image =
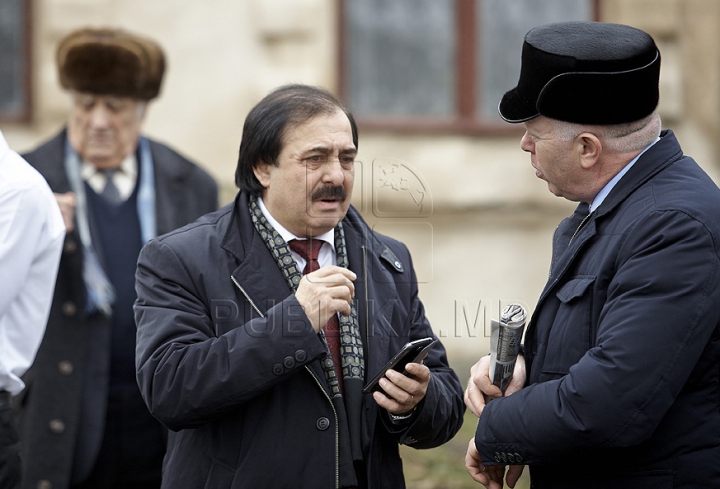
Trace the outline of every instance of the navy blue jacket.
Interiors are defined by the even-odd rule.
[[[683,488],[720,487],[720,190],[691,158],[684,156],[672,132],[665,131],[660,141],[642,155],[566,247],[578,224],[565,220],[556,231],[551,274],[531,319],[525,343],[529,385],[516,394],[490,402],[480,417],[475,440],[484,463],[519,462],[530,465],[534,488]]]
[[[338,422],[338,412],[331,401],[319,360],[326,349],[292,294],[278,266],[251,221],[244,192],[232,204],[188,226],[148,243],[140,254],[137,275],[138,300],[135,307],[138,336],[136,361],[138,381],[149,410],[171,430],[163,474],[163,488],[333,488],[338,486],[344,425]],[[399,242],[371,231],[352,206],[343,222],[350,267],[357,275],[355,291],[366,366],[366,379],[372,378],[406,341],[434,335],[418,296],[417,283],[408,249]],[[435,447],[451,439],[461,427],[464,408],[459,380],[448,364],[444,347],[438,342],[424,363],[432,370],[427,394],[412,419],[404,425],[393,425],[370,394],[349,393],[347,383],[345,404],[349,428],[361,446],[364,475],[357,474],[363,487],[396,489],[405,487],[398,449],[399,442],[415,448]]]

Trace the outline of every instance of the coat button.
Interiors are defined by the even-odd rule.
[[[330,425],[330,422],[328,418],[324,417],[320,417],[316,422],[316,426],[319,430],[323,431],[328,429]]]
[[[52,484],[50,481],[46,480],[39,480],[36,487],[38,489],[50,489],[52,488]]]
[[[507,463],[508,462],[506,453],[505,452],[501,452],[500,455],[501,460],[503,463]]]
[[[63,375],[68,375],[72,374],[73,370],[73,365],[70,361],[64,360],[65,361],[60,361],[58,364],[58,368],[59,372]]]
[[[65,430],[65,426],[64,422],[58,419],[54,419],[49,422],[49,427],[51,431],[55,434],[62,434]]]
[[[285,356],[283,363],[286,369],[292,369],[295,365],[295,359],[291,356],[287,356],[286,358]]]
[[[495,452],[493,456],[494,460],[498,463],[502,462],[502,460],[499,452]]]
[[[515,455],[512,453],[508,453],[507,455],[507,459],[508,463],[513,464],[517,463],[516,462]]]
[[[297,350],[295,353],[295,359],[299,362],[305,362],[307,358],[307,355],[305,351],[303,350]]]
[[[75,315],[77,310],[76,305],[72,302],[69,301],[62,304],[62,313],[67,317],[71,317]]]
[[[515,453],[514,455],[516,463],[519,464],[520,464],[523,462],[523,458],[519,453]]]
[[[279,363],[274,365],[272,370],[275,375],[281,375],[284,371],[283,366]]]

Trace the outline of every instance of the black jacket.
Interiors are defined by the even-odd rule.
[[[337,487],[340,429],[337,413],[330,399],[319,360],[325,349],[289,288],[277,264],[251,222],[245,194],[241,193],[235,203],[186,227],[147,243],[140,255],[137,276],[138,300],[135,307],[138,329],[137,364],[139,386],[152,413],[172,430],[162,478],[164,488],[300,488],[317,489]],[[406,341],[434,335],[425,316],[408,250],[399,242],[371,231],[352,206],[343,222],[351,270],[357,274],[355,286],[367,379],[372,378]],[[369,394],[345,392],[349,430],[359,435],[368,483],[371,489],[405,487],[398,449],[399,442],[417,448],[435,447],[451,439],[461,426],[464,409],[461,385],[448,363],[443,345],[435,345],[425,363],[432,370],[428,393],[407,425],[394,426]]]

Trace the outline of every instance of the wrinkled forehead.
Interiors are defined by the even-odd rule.
[[[291,144],[307,146],[327,146],[342,141],[342,151],[355,150],[351,125],[349,117],[338,107],[335,111],[319,113],[299,122],[288,122],[283,129],[281,137],[281,150]]]

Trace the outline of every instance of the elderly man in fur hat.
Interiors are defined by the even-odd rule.
[[[23,488],[159,488],[166,435],[163,427],[151,417],[140,396],[135,378],[135,327],[132,308],[135,299],[134,276],[139,251],[147,240],[186,224],[217,208],[217,186],[210,176],[193,163],[166,146],[140,135],[148,102],[159,94],[165,64],[163,52],[155,42],[117,29],[82,29],[68,35],[58,44],[57,61],[62,87],[68,90],[71,101],[67,126],[55,137],[24,157],[45,176],[60,203],[68,232],[64,246],[50,318],[35,362],[24,378],[27,386],[17,403],[24,459]]]
[[[594,22],[564,22],[535,27],[525,37],[519,83],[504,95],[498,108],[507,122],[524,124],[525,132],[520,144],[536,173],[554,195],[579,203],[575,213],[560,224],[555,231],[550,275],[536,306],[525,337],[524,356],[514,374],[517,383],[503,394],[488,379],[489,356],[474,365],[466,393],[467,406],[479,417],[475,437],[468,447],[466,466],[473,478],[490,489],[502,489],[504,480],[513,488],[524,465],[529,465],[533,489],[685,489],[720,488],[720,189],[692,158],[684,154],[672,130],[662,130],[660,117],[655,111],[659,98],[660,53],[651,35],[629,26]]]

